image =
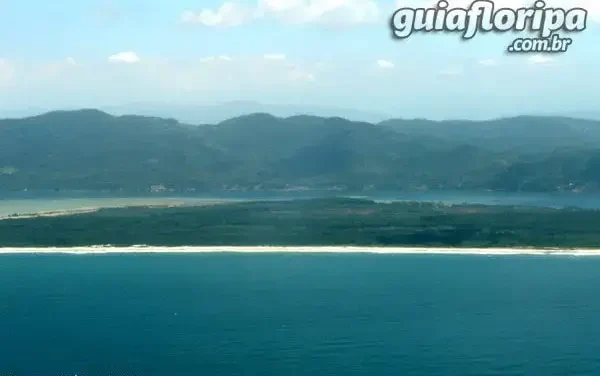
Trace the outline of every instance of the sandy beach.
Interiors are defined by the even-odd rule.
[[[348,254],[396,254],[400,255],[421,254],[444,255],[472,255],[495,256],[511,255],[570,256],[600,256],[600,249],[545,249],[523,248],[438,248],[416,247],[361,247],[339,246],[286,247],[270,246],[178,246],[169,247],[159,246],[142,246],[116,247],[108,245],[101,246],[65,247],[12,247],[0,248],[0,254],[72,254],[77,255],[143,253],[238,253],[254,254],[275,253],[322,253],[329,254],[333,253]]]
[[[93,207],[95,208],[84,208],[64,210],[45,211],[29,213],[25,213],[21,214],[17,213],[10,215],[0,215],[0,220],[19,219],[39,218],[44,217],[53,217],[73,215],[80,214],[92,213],[97,211],[102,208]]]
[[[12,214],[0,213],[0,220],[19,219],[25,219],[45,217],[56,217],[92,213],[104,209],[131,208],[166,208],[173,207],[213,205],[232,202],[236,200],[203,199],[189,200],[163,199],[114,199],[110,200],[99,200],[95,203],[94,200],[60,200],[52,201],[51,204],[59,208],[48,210],[40,210],[22,211],[16,210]],[[4,202],[4,206],[11,204],[15,205],[14,202]],[[92,205],[83,206],[91,201]],[[60,205],[68,206],[60,209]],[[70,205],[76,207],[68,207]]]

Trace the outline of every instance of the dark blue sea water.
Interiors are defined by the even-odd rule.
[[[139,255],[78,256],[58,255],[0,255],[0,376],[96,376],[327,375],[600,375],[600,258],[510,256],[506,257],[458,256],[249,254]]]

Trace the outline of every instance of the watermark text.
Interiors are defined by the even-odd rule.
[[[481,0],[473,1],[469,8],[450,8],[449,2],[445,0],[440,0],[435,7],[427,8],[412,8],[408,7],[397,9],[392,16],[390,24],[394,39],[405,39],[417,32],[460,32],[464,40],[469,40],[473,38],[480,32],[534,32],[539,36],[532,38],[516,38],[507,48],[507,52],[535,52],[540,53],[565,52],[572,43],[572,38],[561,38],[557,32],[581,32],[587,28],[587,10],[578,7],[568,9],[547,7],[546,3],[541,0],[535,1],[530,7],[516,8],[495,8],[494,2],[490,0]]]

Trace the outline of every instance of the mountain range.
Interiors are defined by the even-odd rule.
[[[100,110],[113,115],[118,116],[135,114],[140,116],[174,118],[183,123],[192,124],[215,124],[236,117],[256,113],[268,113],[278,117],[289,117],[299,115],[308,115],[324,117],[342,117],[350,120],[376,123],[399,117],[388,113],[323,105],[275,104],[270,104],[247,100],[239,100],[213,104],[154,102],[138,102],[116,105],[108,105],[96,107]],[[54,111],[40,107],[29,107],[20,109],[0,110],[0,119],[11,118],[20,118],[34,116]],[[600,120],[600,111],[567,111],[562,113],[552,112],[538,114],[533,117],[562,117],[595,120]],[[76,110],[79,108],[62,108],[62,110]]]
[[[214,124],[235,117],[255,113],[267,113],[280,117],[287,117],[304,114],[327,117],[338,116],[358,121],[377,122],[391,118],[390,115],[376,112],[327,106],[311,105],[301,105],[267,104],[254,101],[243,101],[232,101],[216,104],[182,104],[141,102],[99,107],[98,109],[110,114],[117,116],[136,114],[141,116],[175,118],[181,122],[189,124]],[[0,111],[0,118],[17,118],[28,117],[46,113],[51,111],[36,107],[32,107],[19,110],[5,111]],[[62,110],[77,110],[66,108]]]
[[[146,191],[153,185],[180,191],[295,189],[337,189],[358,191],[374,189],[396,189],[400,190],[447,189],[527,191],[597,191],[600,187],[600,121],[561,117],[544,117],[526,116],[485,121],[441,121],[392,119],[379,122],[353,121],[344,118],[303,115],[280,117],[265,113],[251,113],[212,124],[190,125],[171,118],[128,115],[115,116],[99,110],[87,109],[70,111],[55,111],[32,117],[0,120],[0,190],[45,189],[73,189]]]
[[[314,105],[284,105],[266,104],[254,101],[231,101],[214,105],[206,105],[150,103],[136,103],[118,106],[104,107],[100,109],[114,115],[122,115],[133,114],[157,117],[174,117],[183,123],[196,124],[214,124],[231,118],[254,113],[268,113],[278,117],[287,117],[299,115],[309,115],[327,117],[338,116],[357,121],[378,122],[390,118],[388,114],[353,109]]]

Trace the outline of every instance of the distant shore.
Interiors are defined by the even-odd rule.
[[[191,206],[199,206],[219,204],[232,202],[232,200],[205,199],[207,200],[187,201],[182,200],[178,201],[165,200],[158,202],[129,202],[125,201],[118,203],[113,202],[109,204],[89,207],[71,208],[67,209],[47,210],[35,211],[20,213],[8,214],[0,214],[0,220],[21,219],[28,219],[48,217],[57,217],[93,213],[103,209],[147,208],[169,208]]]
[[[600,255],[600,211],[595,210],[542,208],[518,206],[453,205],[413,202],[382,203],[346,198],[288,201],[247,201],[234,203],[226,200],[207,200],[190,203],[182,201],[158,202],[129,202],[125,208],[107,209],[108,205],[82,205],[71,210],[18,215],[0,221],[0,250],[15,247],[21,250],[83,252],[254,252],[372,253],[403,254],[523,254]]]
[[[383,254],[414,255],[419,254],[442,255],[471,255],[494,256],[524,255],[555,256],[600,256],[600,249],[554,249],[532,248],[454,248],[420,247],[363,247],[341,246],[201,246],[139,246],[119,247],[108,245],[104,246],[54,247],[0,247],[0,254],[78,254],[82,255],[105,254],[137,254],[164,253],[179,254],[184,253],[188,254],[195,253],[241,253],[250,254],[283,253],[330,254],[334,253],[345,254]]]
[[[97,211],[101,209],[100,207],[95,207],[91,208],[83,208],[63,210],[44,211],[28,213],[17,213],[10,215],[0,215],[0,220],[19,219],[26,219],[46,217],[54,217],[71,215],[92,213]]]

